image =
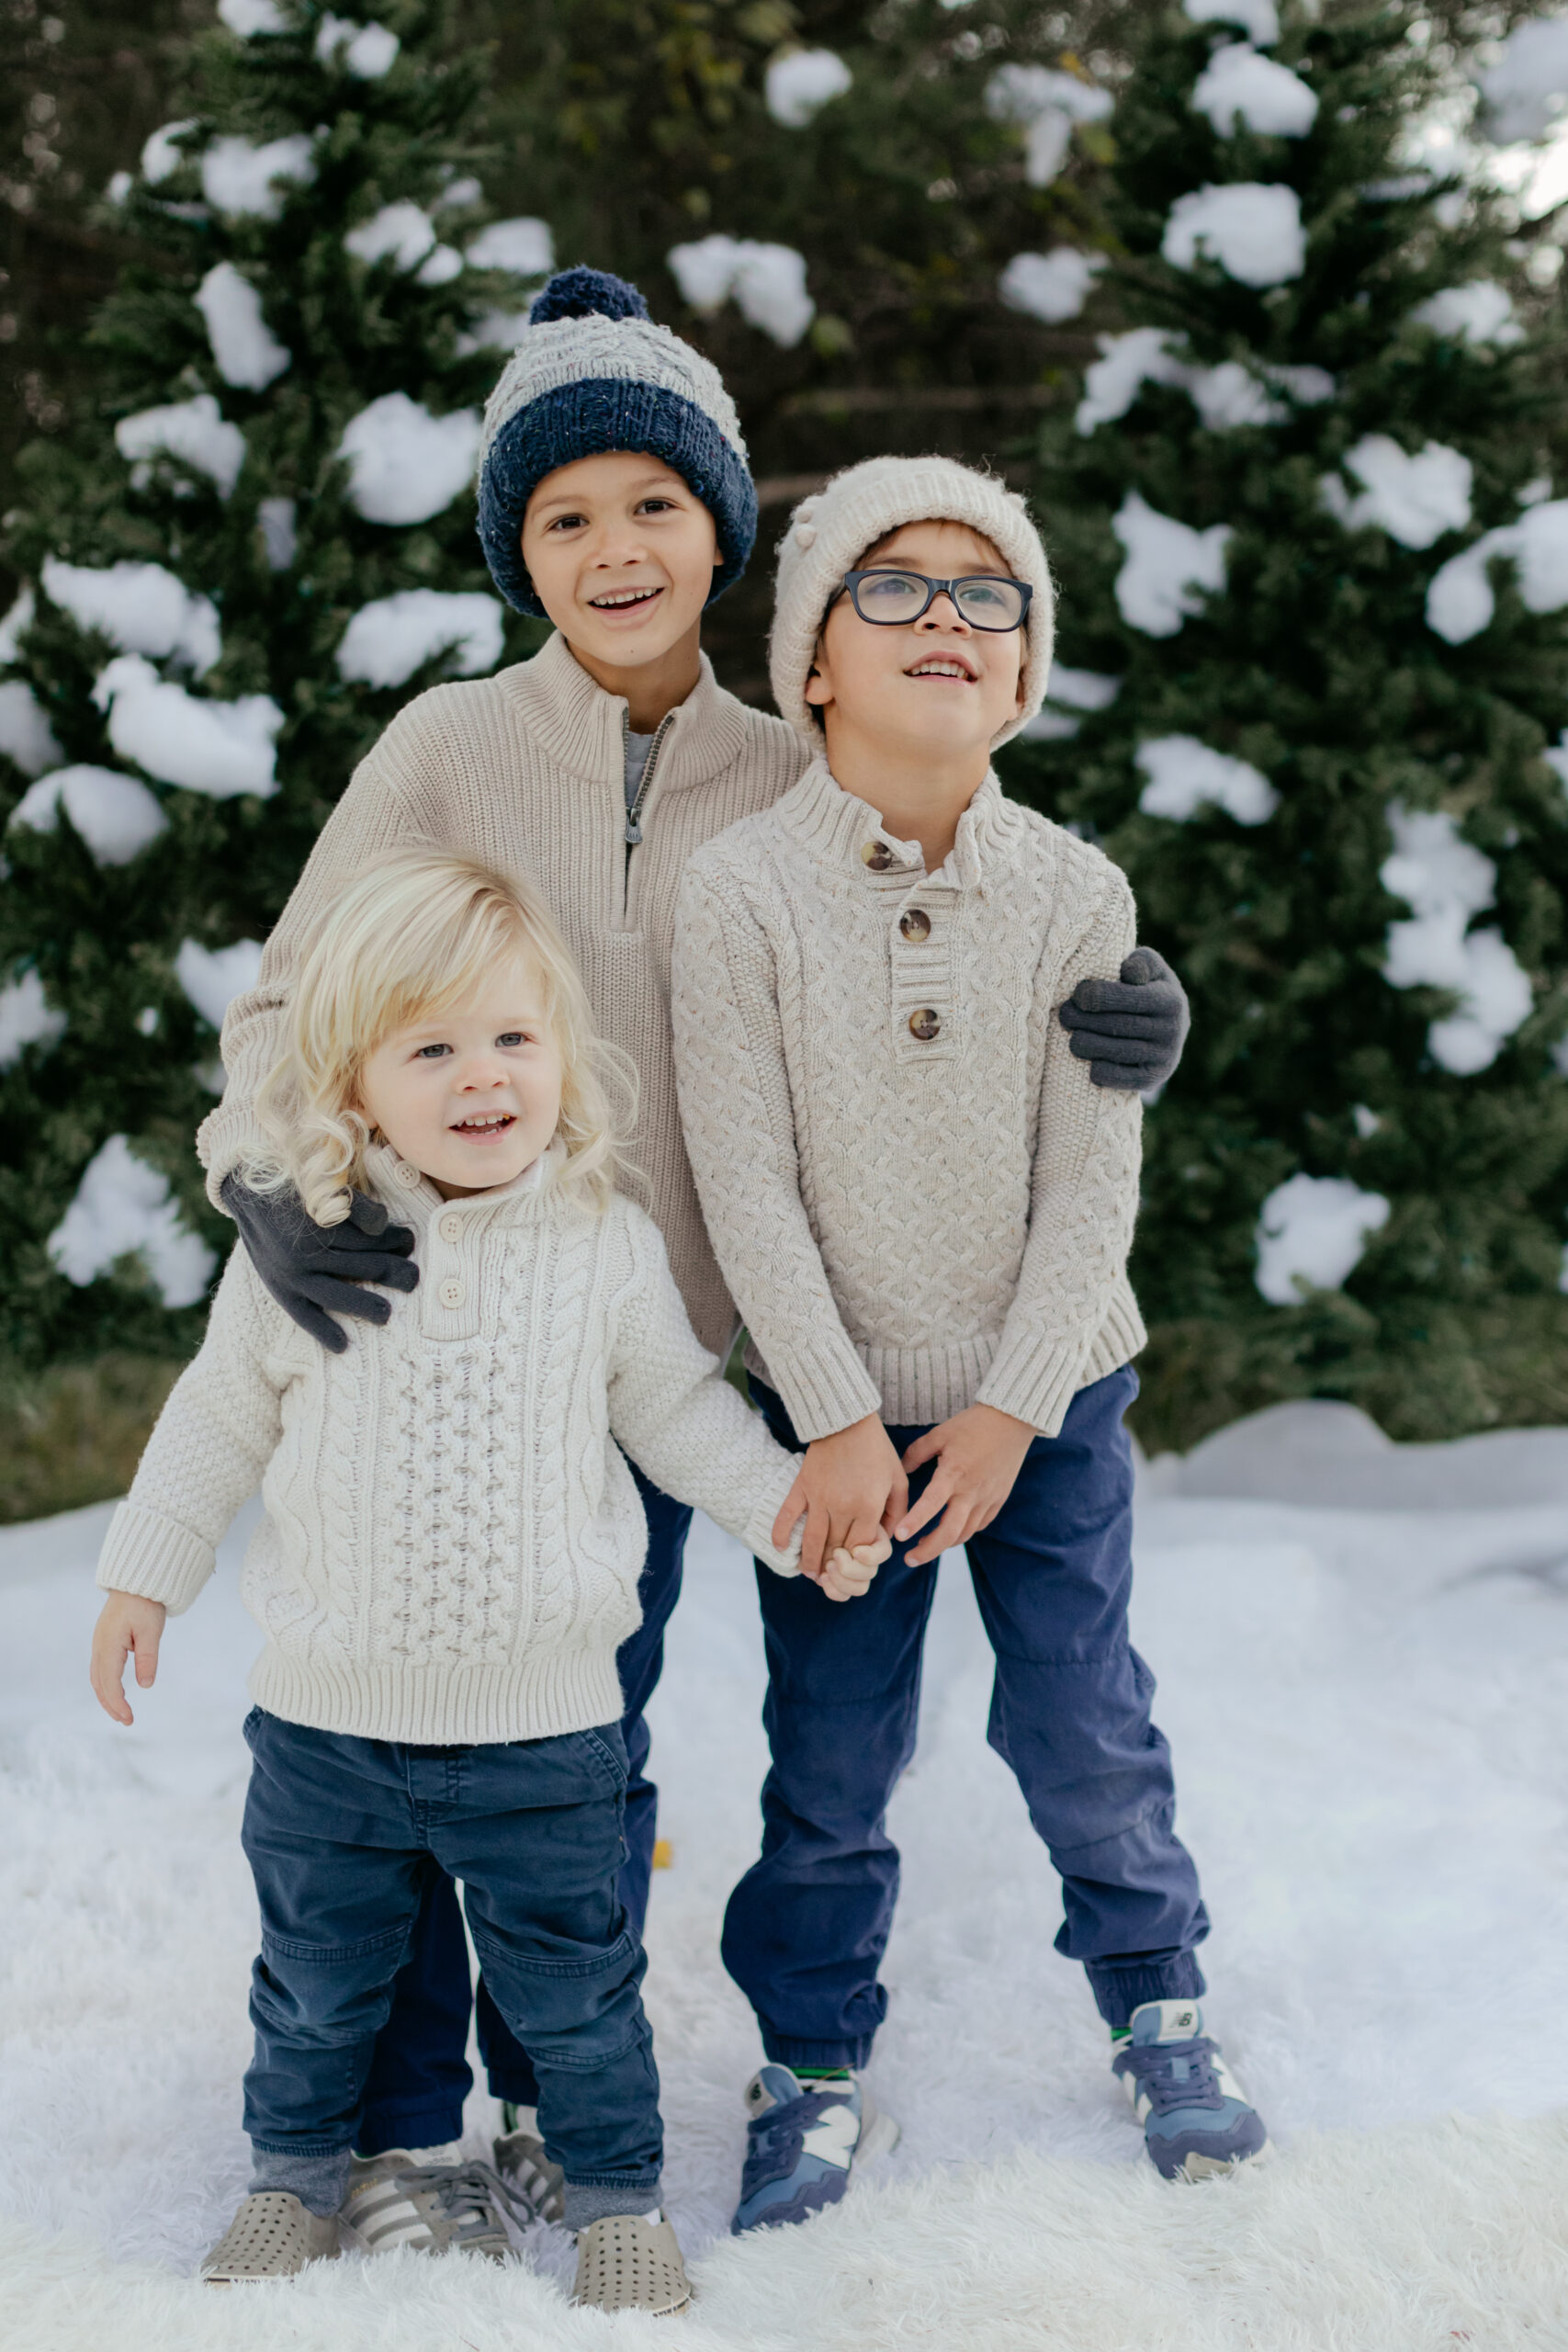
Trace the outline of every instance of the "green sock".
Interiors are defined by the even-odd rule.
[[[815,2067],[798,2066],[792,2069],[798,2081],[806,2082],[849,2079],[852,2071],[846,2064]]]
[[[1113,2044],[1126,2041],[1131,2038],[1131,2027],[1110,2029],[1111,2039]]]

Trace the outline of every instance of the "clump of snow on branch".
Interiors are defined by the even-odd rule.
[[[240,38],[246,39],[260,35],[278,35],[289,30],[288,20],[277,0],[219,0],[217,13],[221,22]]]
[[[1526,330],[1515,314],[1513,301],[1506,288],[1493,281],[1480,280],[1441,290],[1416,306],[1410,314],[1412,321],[1439,334],[1476,345],[1506,347],[1523,340]]]
[[[1280,27],[1275,0],[1183,0],[1184,12],[1190,22],[1199,24],[1216,23],[1240,26],[1253,42],[1261,47],[1272,46],[1280,39]]]
[[[70,613],[83,629],[96,631],[123,651],[180,661],[199,676],[217,662],[220,650],[218,613],[210,599],[196,594],[161,565],[123,560],[106,568],[77,566],[46,557],[40,571],[41,585],[52,603]]]
[[[1412,919],[1389,925],[1383,971],[1393,987],[1429,986],[1451,990],[1462,1000],[1458,1012],[1429,1025],[1427,1046],[1439,1066],[1460,1076],[1483,1071],[1532,1009],[1531,983],[1498,929],[1469,933],[1468,922],[1495,902],[1496,869],[1493,861],[1461,836],[1453,818],[1442,811],[1410,811],[1394,802],[1387,811],[1395,848],[1380,871],[1383,887],[1413,908]]]
[[[246,457],[246,443],[241,429],[222,417],[215,396],[203,392],[184,402],[156,407],[121,419],[115,427],[115,443],[121,456],[132,464],[132,482],[140,488],[151,478],[153,458],[166,457],[212,481],[223,500],[231,495]]]
[[[1050,673],[1046,707],[1024,726],[1021,733],[1026,740],[1064,740],[1077,735],[1082,721],[1071,713],[1097,711],[1110,707],[1119,695],[1123,680],[1119,676],[1090,672],[1055,662]]]
[[[112,661],[95,682],[93,700],[108,717],[108,735],[114,750],[157,779],[221,800],[245,793],[269,798],[276,791],[276,739],[283,724],[283,711],[269,695],[251,695],[231,701],[197,698],[175,683],[162,680],[149,662],[132,653]]]
[[[181,944],[175,960],[175,976],[191,1004],[215,1030],[220,1030],[230,1002],[234,997],[255,988],[259,979],[263,949],[261,943],[244,937],[221,949],[210,950],[187,937]]]
[[[766,71],[763,96],[770,115],[785,128],[806,128],[825,105],[849,90],[853,77],[843,59],[829,49],[798,50],[773,61]]]
[[[401,391],[384,394],[352,419],[343,432],[336,453],[350,468],[349,502],[366,520],[388,526],[405,526],[431,520],[470,485],[478,455],[482,423],[476,410],[461,410],[438,417]]]
[[[64,762],[64,752],[55,738],[47,713],[25,681],[13,680],[0,683],[0,751],[25,775],[32,778]]]
[[[1201,258],[1211,260],[1237,282],[1260,289],[1279,285],[1300,276],[1304,266],[1306,243],[1296,190],[1285,185],[1245,182],[1205,186],[1177,198],[1168,218],[1161,246],[1162,256],[1175,267],[1190,271]]]
[[[57,770],[33,784],[11,814],[10,826],[40,832],[54,832],[62,808],[97,865],[103,866],[127,865],[164,830],[167,820],[156,797],[141,780],[101,766],[83,763]]]
[[[521,216],[487,224],[467,247],[467,261],[470,266],[503,270],[525,279],[547,276],[555,267],[552,232],[545,220],[530,216]]]
[[[1507,557],[1515,565],[1519,597],[1529,610],[1542,614],[1568,606],[1568,499],[1529,505],[1515,524],[1492,529],[1438,569],[1428,586],[1426,606],[1427,625],[1451,645],[1467,641],[1490,625],[1496,600],[1486,569],[1493,560]]]
[[[274,220],[281,216],[288,186],[308,186],[315,177],[314,146],[309,135],[296,132],[259,145],[237,134],[214,139],[201,157],[201,185],[208,202],[225,215]]]
[[[1140,796],[1139,806],[1144,814],[1186,822],[1205,807],[1218,808],[1242,825],[1254,826],[1268,820],[1279,806],[1279,795],[1268,779],[1251,763],[1220,752],[1188,735],[1176,734],[1141,742],[1134,762],[1148,779]]]
[[[999,67],[991,76],[986,90],[986,106],[993,119],[1021,128],[1025,134],[1025,180],[1035,187],[1050,185],[1064,167],[1075,123],[1102,120],[1114,109],[1111,93],[1084,83],[1071,74],[1032,63],[1010,63]]]
[[[24,587],[18,593],[12,605],[0,622],[0,663],[13,663],[18,659],[21,636],[32,627],[36,615],[35,598],[31,590]]]
[[[438,653],[448,652],[447,672],[461,676],[479,675],[493,668],[502,650],[503,613],[501,605],[486,593],[451,593],[412,588],[366,605],[352,617],[336,650],[336,665],[341,677],[379,687],[399,686]]]
[[[71,1206],[46,1243],[50,1258],[74,1285],[82,1286],[110,1272],[121,1257],[139,1255],[165,1307],[192,1306],[203,1296],[218,1262],[211,1248],[183,1223],[167,1179],[134,1155],[124,1134],[111,1136],[87,1166]]]
[[[1124,621],[1149,636],[1162,638],[1177,634],[1187,616],[1201,610],[1203,593],[1223,590],[1225,580],[1225,551],[1231,529],[1222,523],[1201,531],[1150,508],[1138,492],[1129,492],[1111,526],[1126,555],[1115,582],[1116,600]]]
[[[1361,1190],[1349,1179],[1296,1174],[1274,1189],[1263,1203],[1256,1232],[1256,1286],[1267,1301],[1281,1306],[1300,1304],[1303,1285],[1322,1290],[1338,1290],[1363,1256],[1369,1239],[1387,1223],[1392,1206],[1386,1196]]]
[[[1192,109],[1206,114],[1218,136],[1233,136],[1239,124],[1257,133],[1296,138],[1312,129],[1318,111],[1318,96],[1297,74],[1247,43],[1224,45],[1216,50],[1194,86],[1190,100]]]
[[[294,561],[298,546],[296,501],[285,496],[275,496],[260,501],[257,512],[257,519],[268,568],[276,572],[287,571]]]
[[[514,351],[530,322],[528,310],[515,311],[488,310],[477,314],[471,326],[456,338],[457,356],[466,356],[481,350]]]
[[[478,205],[482,199],[483,192],[481,181],[472,174],[450,177],[434,202],[437,209]],[[454,167],[446,166],[449,174]]]
[[[265,321],[259,291],[232,264],[224,260],[208,271],[193,296],[204,321],[214,360],[224,380],[236,388],[262,391],[291,366],[291,354],[275,336]]]
[[[1101,334],[1098,339],[1101,357],[1086,371],[1084,396],[1075,415],[1076,430],[1084,435],[1126,413],[1146,381],[1181,389],[1190,396],[1205,426],[1212,430],[1266,425],[1283,420],[1295,406],[1315,405],[1335,397],[1336,379],[1321,368],[1255,362],[1252,368],[1232,360],[1206,369],[1188,360],[1186,337],[1156,328],[1139,328],[1122,334]]]
[[[382,206],[373,216],[344,236],[344,249],[370,266],[387,259],[400,271],[412,270],[437,243],[437,232],[426,212],[412,201],[401,200]]]
[[[382,78],[395,62],[400,45],[399,36],[378,21],[361,25],[329,13],[321,18],[315,40],[315,57],[324,64],[335,64],[356,78],[368,81]]]
[[[1386,434],[1364,435],[1341,459],[1342,468],[1362,486],[1352,497],[1337,473],[1325,475],[1320,481],[1321,501],[1347,528],[1379,526],[1405,548],[1425,550],[1448,531],[1463,528],[1471,520],[1472,462],[1457,449],[1429,441],[1414,455]]]
[[[1568,95],[1568,17],[1533,18],[1517,27],[1504,41],[1498,61],[1479,81],[1489,135],[1501,145],[1540,138],[1556,119]]]
[[[1045,254],[1031,252],[1015,254],[1001,272],[998,291],[1003,305],[1053,324],[1078,317],[1100,273],[1105,267],[1105,257],[1061,244]]]
[[[30,969],[0,989],[0,1070],[14,1067],[28,1046],[49,1046],[62,1035],[67,1025],[64,1014],[49,1006],[39,974]]]
[[[798,344],[814,318],[817,307],[807,290],[807,265],[804,255],[789,246],[716,234],[671,249],[665,258],[684,300],[697,311],[712,315],[731,297],[748,322],[767,334],[784,349]]]
[[[144,143],[141,158],[141,175],[149,187],[160,186],[175,174],[187,158],[178,141],[199,127],[195,119],[184,119],[160,127],[151,134]]]

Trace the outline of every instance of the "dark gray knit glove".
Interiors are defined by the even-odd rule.
[[[1095,1085],[1147,1092],[1165,1084],[1179,1065],[1190,1023],[1190,1006],[1179,980],[1158,952],[1145,945],[1137,947],[1122,963],[1119,980],[1086,978],[1057,1013],[1068,1032],[1073,1054],[1090,1062],[1090,1077]]]
[[[220,1187],[221,1199],[239,1229],[260,1281],[293,1321],[330,1352],[343,1352],[349,1338],[333,1316],[345,1315],[383,1326],[390,1317],[390,1301],[364,1285],[374,1283],[410,1293],[419,1284],[419,1270],[412,1257],[415,1236],[410,1227],[389,1224],[386,1206],[355,1191],[349,1217],[337,1227],[321,1227],[310,1218],[296,1193],[259,1193],[231,1173]]]

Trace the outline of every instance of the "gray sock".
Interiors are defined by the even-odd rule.
[[[249,2194],[281,2191],[294,2194],[310,2211],[323,2219],[338,2211],[347,2189],[352,2152],[346,2147],[325,2154],[311,2155],[254,2148]]]
[[[583,2231],[599,2220],[616,2214],[644,2215],[660,2207],[660,2181],[657,2177],[648,2185],[633,2188],[567,2182],[564,2192],[564,2227],[572,2232]]]

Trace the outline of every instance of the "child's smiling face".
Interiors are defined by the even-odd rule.
[[[358,1090],[360,1109],[402,1159],[416,1166],[448,1198],[504,1185],[521,1173],[548,1147],[560,1119],[562,1059],[545,1010],[545,993],[539,976],[520,957],[493,975],[479,996],[457,1010],[419,1021],[384,1039],[362,1068]]]
[[[529,499],[522,533],[522,551],[536,593],[551,621],[579,653],[615,671],[660,662],[700,622],[719,559],[714,517],[679,474],[649,454],[615,452],[581,458],[546,476]]]

